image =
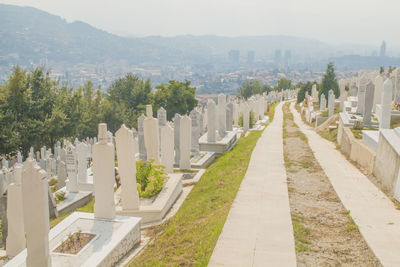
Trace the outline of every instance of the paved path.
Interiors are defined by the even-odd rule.
[[[238,192],[210,260],[209,266],[296,266],[296,258],[286,178],[286,171],[284,165],[282,135],[282,123],[283,119],[282,108],[282,102],[277,106],[274,120],[264,131],[253,151],[247,171]]]
[[[309,144],[316,158],[330,180],[335,190],[345,207],[350,213],[355,222],[359,227],[361,233],[369,246],[384,266],[400,266],[400,212],[389,198],[383,193],[364,175],[355,167],[336,149],[333,143],[321,137],[313,130],[302,122],[300,115],[294,108],[294,103],[292,103],[290,109],[294,116],[295,123],[299,126],[301,131],[308,137]]]

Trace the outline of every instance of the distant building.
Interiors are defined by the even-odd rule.
[[[291,51],[289,50],[285,50],[284,57],[284,68],[289,68],[290,61],[291,57]]]
[[[380,48],[380,57],[385,57],[386,55],[386,43],[387,42],[383,41]]]
[[[229,62],[234,64],[238,64],[239,62],[240,54],[239,50],[233,50],[229,51]]]
[[[254,64],[255,52],[253,50],[249,50],[251,51],[248,51],[247,56],[247,64],[251,65]]]
[[[281,68],[282,59],[282,55],[281,50],[277,49],[276,51],[275,49],[274,62],[275,66],[279,68],[280,66]]]

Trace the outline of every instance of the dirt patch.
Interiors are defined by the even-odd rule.
[[[94,238],[95,236],[94,234],[77,232],[71,235],[56,248],[53,252],[59,253],[72,254],[76,254]]]
[[[308,144],[308,140],[304,138],[299,130],[293,122],[292,117],[286,115],[284,125],[286,136],[284,144],[285,164],[287,170],[290,205],[296,245],[297,266],[381,266],[377,258],[369,248],[351,217],[350,212],[345,209],[325,174],[315,158]],[[283,112],[289,113],[288,105]]]

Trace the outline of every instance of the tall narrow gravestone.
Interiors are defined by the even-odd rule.
[[[20,252],[24,249],[26,245],[23,217],[22,189],[21,185],[22,167],[19,163],[14,166],[14,172],[15,182],[8,186],[7,201],[7,209],[8,231],[7,235],[6,248],[7,256],[12,257],[16,256]]]
[[[173,173],[174,155],[174,129],[168,124],[162,128],[161,131],[161,160],[161,164],[165,166],[165,171],[168,173]]]
[[[153,158],[155,163],[159,164],[159,140],[158,133],[159,135],[158,128],[158,120],[152,116],[152,106],[150,105],[146,105],[146,112],[147,116],[143,123],[144,129],[144,137],[145,145],[147,153],[147,159],[149,160]]]
[[[115,177],[114,167],[115,163],[114,147],[113,143],[108,142],[107,129],[107,124],[103,123],[100,123],[98,133],[98,142],[93,145],[93,167],[94,189],[95,202],[94,207],[94,214],[95,218],[104,219],[115,219],[114,189]]]
[[[144,135],[144,130],[143,123],[146,117],[142,114],[140,115],[138,119],[138,141],[139,153],[139,157],[142,161],[146,161],[147,159],[147,154],[145,146]]]
[[[181,117],[179,114],[175,114],[174,119],[174,143],[175,155],[175,159],[174,161],[176,165],[179,165],[180,157],[180,125]]]
[[[193,109],[190,113],[191,125],[191,152],[194,154],[198,154],[199,152],[199,137],[200,133],[199,128],[199,114],[197,110]]]
[[[218,97],[218,126],[219,124],[218,132],[220,137],[223,138],[226,134],[226,97],[224,94],[220,94]]]
[[[158,125],[159,135],[159,144],[161,148],[161,129],[166,125],[167,121],[167,113],[166,111],[162,106],[157,112]]]
[[[325,111],[326,109],[326,99],[324,94],[322,92],[321,96],[320,105],[320,111]]]
[[[133,132],[130,130],[123,124],[120,129],[116,132],[115,136],[117,157],[118,161],[118,168],[121,179],[121,194],[122,206],[123,210],[135,210],[139,209],[139,196],[137,191],[136,182],[136,161],[135,157],[136,151],[134,150],[133,137]]]
[[[23,171],[22,178],[23,211],[24,228],[26,235],[27,253],[26,264],[27,266],[44,267],[51,266],[51,259],[49,251],[49,221],[48,184],[45,171],[41,170],[32,160],[28,160]]]
[[[371,80],[367,85],[366,88],[365,101],[364,108],[363,121],[364,125],[368,125],[371,124],[371,116],[373,105],[374,97],[374,93],[375,87]]]
[[[67,187],[67,191],[72,192],[77,192],[79,191],[78,187],[77,174],[77,164],[74,146],[70,143],[68,143],[66,149],[66,157],[67,175],[68,179],[66,182]]]
[[[328,107],[328,117],[331,117],[334,113],[335,98],[335,94],[334,94],[333,90],[329,90]]]
[[[374,95],[373,109],[374,113],[376,109],[376,104],[381,104],[381,100],[383,87],[384,80],[382,76],[380,75],[376,76],[376,77],[374,81],[375,88]]]
[[[366,88],[368,81],[368,79],[366,75],[365,74],[360,78],[358,94],[357,95],[358,99],[357,104],[357,113],[362,114],[364,114],[364,108],[365,100]]]
[[[191,136],[191,120],[188,116],[184,116],[181,118],[180,127],[180,155],[179,168],[183,170],[189,169],[191,168],[190,163],[190,158]]]
[[[86,143],[80,142],[76,147],[77,166],[78,172],[77,170],[78,175],[77,175],[79,184],[80,183],[87,183],[87,171],[88,159],[89,147]]]
[[[249,106],[246,101],[246,103],[244,103],[243,112],[243,131],[245,132],[249,130],[250,122],[250,110]]]
[[[390,79],[386,79],[384,83],[381,102],[382,108],[382,112],[380,122],[380,129],[390,129],[391,114],[392,104],[392,93],[393,85]]]
[[[231,102],[227,105],[226,114],[226,130],[228,131],[232,131],[233,129],[233,112],[234,106],[232,102]]]
[[[216,124],[215,122],[217,118],[216,117],[216,105],[214,101],[210,99],[209,98],[207,105],[207,141],[210,142],[216,142]]]

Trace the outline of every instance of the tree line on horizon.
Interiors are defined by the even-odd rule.
[[[172,118],[176,113],[187,114],[198,104],[195,98],[195,88],[190,86],[190,81],[181,82],[172,80],[165,84],[161,84],[153,88],[150,79],[143,79],[133,74],[129,73],[122,77],[115,80],[104,93],[98,88],[94,88],[92,82],[89,81],[79,88],[73,88],[50,77],[50,72],[41,67],[25,70],[17,66],[13,70],[9,78],[0,84],[0,157],[12,158],[19,151],[26,156],[31,146],[37,150],[43,146],[52,147],[56,142],[66,138],[72,140],[76,138],[80,139],[97,136],[97,128],[99,123],[105,122],[111,132],[115,132],[124,122],[129,128],[137,127],[137,119],[145,110],[146,104],[153,104],[153,116],[160,107],[166,108],[168,120]]]

